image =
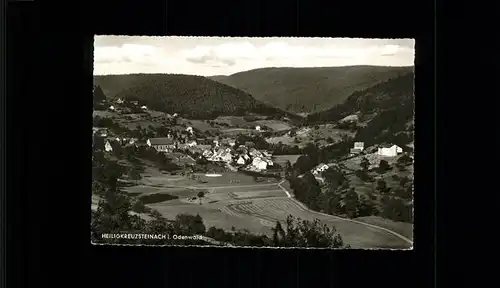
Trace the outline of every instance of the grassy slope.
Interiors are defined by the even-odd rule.
[[[128,75],[107,75],[94,77],[94,84],[100,86],[108,98],[119,98],[137,100],[151,108],[160,111],[171,113],[176,112],[194,118],[210,118],[216,115],[241,115],[252,112],[267,115],[277,115],[288,116],[285,112],[268,106],[256,100],[249,94],[240,90],[200,76],[165,74],[130,74]]]
[[[238,73],[228,76],[214,76],[210,79],[235,87],[252,94],[256,99],[294,113],[309,112],[316,112],[341,103],[353,92],[363,90],[383,81],[393,78],[408,72],[413,71],[413,67],[388,67],[366,66],[351,66],[349,67],[295,68],[262,68]]]

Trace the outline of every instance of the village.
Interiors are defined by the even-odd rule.
[[[281,211],[307,218],[314,216],[316,212],[304,207],[289,177],[291,169],[300,173],[293,177],[307,182],[305,175],[313,175],[321,189],[327,189],[325,173],[332,168],[345,176],[349,187],[353,187],[361,196],[374,194],[378,182],[383,180],[390,184],[397,175],[412,175],[409,171],[403,172],[396,170],[388,174],[368,172],[380,170],[381,166],[396,166],[402,157],[413,159],[413,150],[390,143],[377,144],[366,147],[364,142],[353,142],[353,146],[343,155],[310,166],[302,160],[309,158],[307,148],[298,149],[298,154],[276,154],[251,140],[256,135],[267,141],[279,135],[305,139],[313,139],[310,135],[319,130],[313,127],[294,128],[276,133],[271,133],[268,128],[256,125],[250,129],[239,129],[237,133],[208,133],[190,125],[192,122],[175,113],[170,114],[156,111],[136,101],[116,100],[100,101],[98,110],[94,109],[93,150],[102,152],[107,158],[129,167],[127,158],[117,157],[123,150],[136,151],[136,159],[143,158],[138,151],[153,151],[174,164],[165,169],[150,163],[145,159],[140,160],[147,168],[124,190],[147,206],[168,218],[182,212],[202,215],[206,222],[230,230],[234,223],[256,233],[270,234],[274,222],[268,220],[282,217],[272,216]],[[364,236],[366,247],[370,247],[387,236]],[[380,224],[389,225],[378,218],[366,218],[367,225]],[[372,175],[368,182],[360,180],[360,170]],[[347,194],[342,194],[340,208],[346,210]],[[100,196],[93,195],[92,209],[96,210]],[[392,225],[407,227],[405,231],[410,231],[406,222],[388,222]],[[324,221],[333,221],[340,229],[344,223],[329,217]],[[123,175],[120,183],[130,183],[130,175]],[[145,219],[150,219],[149,215],[132,211],[132,215],[140,215]],[[317,146],[314,142],[304,143],[302,147]],[[377,204],[384,195],[380,194],[374,200]],[[404,200],[405,205],[412,205],[413,200]],[[253,222],[253,218],[260,219],[258,226]],[[288,144],[279,143],[280,148]],[[179,199],[165,201],[171,197]],[[340,141],[348,139],[344,135]],[[261,137],[266,132],[267,138]],[[342,217],[353,217],[346,214]]]
[[[120,135],[110,128],[93,127],[93,144],[96,137],[104,138],[104,151],[110,153],[118,146],[125,147],[136,147],[145,146],[154,148],[157,152],[162,152],[169,156],[176,156],[189,160],[184,168],[195,165],[197,160],[203,159],[232,171],[245,170],[249,171],[262,172],[270,171],[284,173],[282,165],[275,162],[272,152],[265,150],[259,150],[254,147],[254,143],[248,142],[237,145],[236,139],[222,135],[211,137],[198,133],[190,126],[182,127],[180,134],[178,125],[175,130],[167,130],[165,137],[149,137],[141,139]],[[323,171],[344,161],[362,156],[370,161],[370,168],[376,167],[381,159],[391,160],[403,154],[403,148],[393,144],[387,144],[375,145],[365,148],[363,142],[355,142],[350,151],[349,155],[331,163],[320,163],[310,171],[320,180],[324,180],[320,176]],[[127,106],[121,106],[126,102],[120,98],[109,105],[108,110],[120,114],[130,114],[133,110],[130,105],[146,115],[148,108],[137,101],[130,101]],[[165,114],[165,119],[170,120],[180,117],[175,113],[171,114]],[[258,133],[263,129],[256,125],[255,129]],[[154,114],[159,112],[150,111]]]

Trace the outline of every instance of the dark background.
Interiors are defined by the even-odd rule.
[[[435,100],[446,101],[440,96],[435,98],[434,43],[434,2],[426,1],[355,2],[273,1],[169,1],[161,4],[140,2],[88,3],[61,2],[53,6],[36,2],[9,3],[7,51],[7,90],[5,114],[6,160],[7,223],[6,278],[6,287],[65,287],[186,286],[259,287],[270,284],[277,287],[429,287],[434,284],[435,262],[434,226],[435,178],[446,180],[443,166],[434,171],[434,114]],[[90,221],[90,142],[92,74],[92,43],[94,34],[127,35],[257,36],[400,38],[416,38],[416,138],[418,149],[415,162],[416,186],[415,246],[413,251],[344,251],[198,248],[163,248],[90,246]],[[458,132],[457,127],[438,122],[439,139],[443,144],[444,134]],[[439,163],[445,163],[443,149],[436,148]],[[450,181],[440,191],[451,189],[456,181]],[[447,101],[447,113],[453,114]]]

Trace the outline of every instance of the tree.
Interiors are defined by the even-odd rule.
[[[278,220],[276,224],[276,225],[273,229],[273,245],[277,247],[284,246],[286,238],[286,233],[282,227],[280,222]]]
[[[363,157],[360,164],[361,168],[365,171],[367,171],[370,165],[370,164],[369,160],[365,157]]]
[[[345,202],[344,208],[346,213],[349,218],[353,218],[358,216],[359,199],[357,194],[354,188],[350,188],[346,194],[344,198],[344,202]]]
[[[389,170],[390,168],[390,166],[386,160],[380,160],[378,170],[379,173],[383,173]]]
[[[406,176],[402,177],[401,176],[399,183],[401,187],[406,187],[406,185],[410,182],[410,178]]]
[[[329,248],[338,248],[345,247],[342,238],[336,231],[335,227],[329,227],[325,224],[322,225],[318,219],[311,221],[303,220],[289,215],[286,220],[286,231],[276,225],[274,231],[276,231],[276,238],[273,237],[273,242],[282,247],[306,247]],[[284,236],[284,240],[279,239]]]
[[[145,206],[142,201],[138,200],[136,201],[135,201],[131,208],[131,210],[137,213],[141,213],[145,212]]]
[[[330,190],[333,191],[339,187],[346,182],[347,182],[347,179],[340,169],[339,169],[335,167],[330,167],[322,173],[322,175],[325,179],[325,181],[327,184]]]
[[[202,199],[205,195],[206,194],[202,191],[199,191],[197,194],[197,196],[199,200],[200,206],[202,203]]]
[[[313,164],[312,161],[308,155],[301,155],[297,160],[294,166],[295,166],[301,174],[311,170],[313,168]]]
[[[103,151],[105,147],[105,143],[104,138],[98,135],[94,135],[94,150],[101,151]]]
[[[406,166],[412,164],[413,160],[409,155],[405,154],[403,154],[397,161],[397,163],[403,165],[401,166]]]
[[[388,191],[386,182],[382,179],[379,179],[377,182],[377,186],[376,188],[379,192],[380,193],[382,194],[387,192]]]
[[[303,150],[306,155],[309,156],[310,159],[313,166],[315,166],[318,164],[319,154],[319,150],[317,146],[317,145],[314,144],[309,142]]]
[[[135,167],[131,169],[130,168],[129,175],[130,179],[135,181],[136,186],[138,182],[138,180],[142,179],[140,174],[136,169]]]
[[[362,217],[367,216],[376,215],[379,213],[378,212],[373,204],[373,202],[367,196],[361,195],[360,194],[359,199],[358,217]]]
[[[106,96],[103,91],[102,88],[98,85],[94,88],[93,95],[93,99],[95,102],[106,101]]]
[[[175,219],[174,226],[174,231],[178,234],[192,235],[199,234],[205,234],[205,226],[203,220],[199,214],[195,216],[187,214],[178,214]]]

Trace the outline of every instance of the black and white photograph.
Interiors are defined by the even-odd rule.
[[[96,245],[282,248],[366,249],[413,250],[414,140],[414,39],[326,38],[275,37],[265,38],[243,37],[200,37],[95,35],[94,39],[93,68],[93,91],[91,227],[91,243]]]

